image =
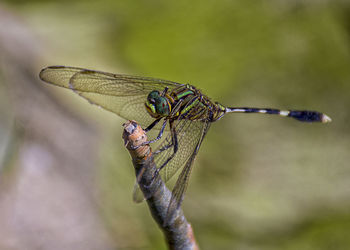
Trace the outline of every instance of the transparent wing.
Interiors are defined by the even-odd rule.
[[[175,133],[177,134],[178,146],[178,150],[173,159],[161,170],[160,174],[164,182],[168,182],[176,173],[179,169],[183,167],[193,152],[200,138],[202,128],[203,130],[204,123],[200,121],[182,120],[174,121],[177,123],[175,127]],[[162,165],[169,157],[173,152],[173,147],[171,147],[155,155],[155,162],[158,167]],[[155,151],[161,150],[172,142],[172,136],[170,132],[165,139],[158,147]]]
[[[78,94],[86,99],[91,103],[97,105],[118,115],[126,119],[134,120],[147,127],[154,119],[145,110],[144,104],[150,91],[155,90],[163,91],[166,86],[170,91],[175,88],[182,85],[181,84],[170,81],[147,77],[143,77],[119,74],[115,74],[97,71],[74,67],[58,66],[50,66],[42,70],[39,75],[42,80],[48,83],[58,86],[71,89]]]
[[[204,122],[201,131],[201,135],[200,135],[196,145],[195,148],[190,156],[185,163],[183,168],[177,180],[173,190],[172,192],[172,196],[169,204],[165,224],[167,224],[174,214],[175,211],[180,207],[184,197],[184,194],[187,188],[191,172],[192,172],[194,160],[198,152],[202,142],[205,136],[209,129],[211,123],[208,121]]]
[[[203,131],[208,126],[208,122],[197,120],[183,119],[181,120],[175,120],[175,132],[177,136],[178,144],[178,150],[174,157],[170,160],[160,172],[163,181],[166,182],[170,180],[177,172],[180,169],[188,165],[189,170],[193,167],[191,157],[194,157],[193,154],[195,152],[198,145],[204,137]],[[157,166],[158,167],[162,166],[165,161],[172,155],[173,151],[173,147],[169,147],[172,142],[172,135],[169,131],[169,133],[159,146],[153,152],[162,151],[159,153],[154,155],[154,160]],[[133,198],[135,202],[140,202],[144,199],[140,190],[136,182],[134,188]],[[193,108],[186,116],[190,116],[195,113],[198,113],[198,109]],[[186,182],[181,181],[178,186],[184,185],[185,187],[187,184],[187,180],[183,180]],[[209,112],[206,109],[205,112]],[[168,148],[164,150],[164,148]]]
[[[166,182],[170,180],[175,174],[179,169],[183,167],[191,156],[195,149],[197,144],[201,140],[203,128],[204,128],[207,122],[200,120],[192,120],[190,117],[201,112],[204,118],[208,116],[208,110],[206,107],[199,105],[191,109],[183,119],[175,121],[175,132],[177,136],[178,142],[178,151],[174,157],[163,169],[160,173],[163,181]],[[155,162],[158,167],[162,165],[173,152],[173,148],[171,147],[155,156]],[[160,151],[172,142],[172,136],[170,132],[165,140],[159,145],[155,151]]]

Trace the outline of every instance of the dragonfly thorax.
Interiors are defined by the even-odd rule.
[[[159,91],[155,90],[150,92],[147,98],[145,105],[147,111],[152,117],[156,118],[165,117],[169,115],[170,114],[171,106],[167,98],[161,95]]]

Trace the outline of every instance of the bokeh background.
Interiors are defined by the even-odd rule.
[[[183,207],[202,249],[230,249],[253,250],[296,249],[300,250],[350,249],[350,18],[350,2],[337,0],[204,1],[192,0],[162,1],[158,0],[138,1],[117,0],[85,1],[38,1],[7,0],[0,3],[0,249],[162,249],[166,247],[161,232],[151,217],[145,203],[139,205],[132,202],[131,195],[135,178],[131,161],[121,139],[123,119],[89,104],[69,91],[46,85],[37,78],[40,69],[48,65],[68,65],[119,73],[125,73],[157,77],[195,85],[214,100],[229,106],[249,106],[317,110],[327,113],[334,121],[329,124],[305,124],[289,119],[272,116],[240,114],[229,115],[212,125],[197,158]]]

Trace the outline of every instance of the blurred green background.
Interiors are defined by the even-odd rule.
[[[214,100],[229,106],[251,106],[290,109],[309,109],[324,112],[334,120],[329,124],[306,124],[274,116],[238,114],[227,116],[212,126],[198,155],[183,206],[184,211],[192,225],[201,249],[300,249],[304,250],[337,249],[350,249],[350,111],[350,2],[325,0],[217,1],[162,1],[158,0],[138,1],[33,1],[8,0],[0,3],[0,192],[0,249],[164,249],[165,245],[161,232],[150,216],[146,204],[137,205],[132,202],[131,195],[135,179],[132,164],[121,138],[123,119],[92,106],[68,91],[46,85],[40,82],[37,75],[42,67],[50,65],[67,65],[112,72],[151,76],[195,85]],[[34,79],[30,86],[21,75]],[[65,123],[61,115],[70,121]]]

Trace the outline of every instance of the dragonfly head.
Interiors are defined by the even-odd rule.
[[[161,95],[159,91],[155,90],[151,92],[150,92],[147,98],[145,105],[147,111],[152,117],[157,118],[168,116],[170,113],[171,106],[167,98]]]

